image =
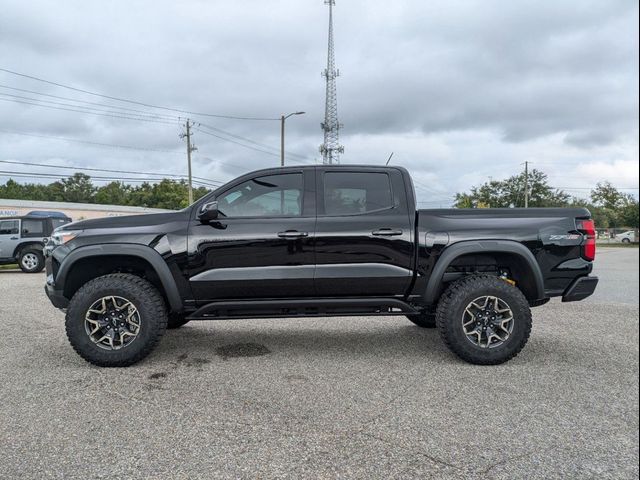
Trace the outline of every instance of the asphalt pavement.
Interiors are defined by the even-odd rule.
[[[528,345],[517,358],[502,366],[482,367],[462,363],[445,348],[436,331],[420,329],[401,317],[360,317],[295,320],[244,320],[220,322],[193,322],[176,331],[168,331],[156,351],[141,364],[125,369],[101,369],[85,363],[70,347],[64,333],[63,314],[50,305],[43,292],[44,275],[0,270],[0,478],[194,478],[382,478],[545,478],[638,478],[638,249],[600,249],[595,270],[602,280],[595,297],[575,304],[552,303],[534,310],[534,328]]]

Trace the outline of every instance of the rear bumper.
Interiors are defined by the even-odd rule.
[[[579,277],[567,288],[563,294],[562,299],[563,302],[570,302],[583,300],[593,294],[599,281],[598,277],[593,276]]]

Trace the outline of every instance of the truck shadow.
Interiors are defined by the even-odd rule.
[[[451,361],[452,357],[442,342],[436,329],[422,329],[410,324],[405,319],[389,319],[382,323],[378,320],[369,326],[359,318],[352,326],[336,319],[336,325],[323,319],[323,325],[316,327],[304,323],[308,320],[300,320],[302,326],[298,329],[290,322],[285,326],[264,325],[256,332],[255,324],[242,326],[211,322],[193,322],[176,331],[167,331],[153,356],[157,358],[175,358],[181,354],[187,354],[191,357],[228,360],[232,361],[236,358],[256,357],[257,362],[271,356],[298,357],[324,357],[333,359],[362,358],[372,357],[379,358],[415,357],[424,360],[426,356]]]

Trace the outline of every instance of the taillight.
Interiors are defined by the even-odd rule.
[[[590,219],[588,220],[577,220],[576,223],[577,228],[581,233],[585,235],[586,239],[583,245],[583,250],[582,255],[585,260],[592,261],[595,259],[596,253],[596,233],[595,224],[594,220]]]

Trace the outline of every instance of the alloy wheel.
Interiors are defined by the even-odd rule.
[[[138,336],[141,326],[141,320],[139,312],[132,302],[125,298],[118,296],[107,296],[99,299],[93,303],[87,311],[85,317],[85,330],[92,342],[102,349],[111,350],[118,350],[131,344]]]
[[[513,330],[514,324],[514,318],[513,313],[509,305],[503,300],[495,296],[481,296],[469,303],[465,309],[462,318],[462,326],[464,334],[469,341],[480,348],[495,348],[507,341]]]
[[[32,270],[36,268],[39,264],[39,260],[36,254],[32,253],[27,253],[22,256],[21,263],[24,268],[28,270]]]

